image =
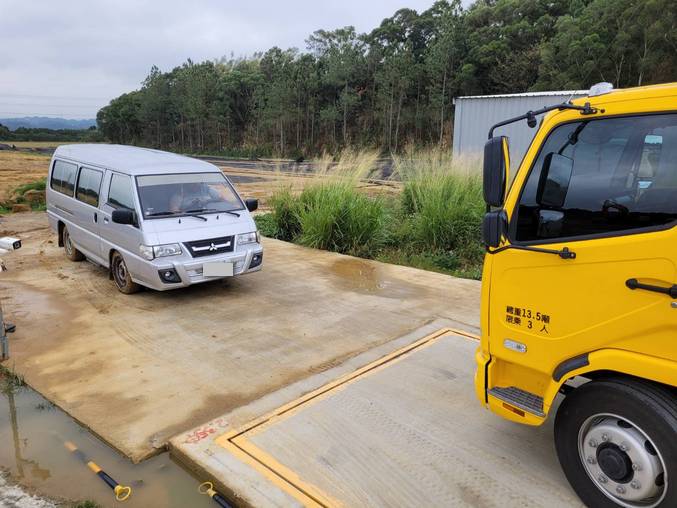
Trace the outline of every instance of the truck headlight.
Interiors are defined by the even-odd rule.
[[[254,243],[259,243],[259,238],[258,231],[254,231],[256,232],[251,232],[237,235],[237,244],[240,245]]]
[[[143,257],[148,260],[153,260],[154,258],[172,256],[176,255],[180,255],[182,252],[181,246],[177,243],[169,244],[153,246],[140,245],[140,252]]]

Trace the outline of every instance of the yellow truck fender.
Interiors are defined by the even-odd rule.
[[[607,372],[624,374],[672,386],[677,386],[677,362],[666,359],[618,349],[601,349],[575,357],[560,364],[553,373],[553,378],[544,395],[544,404],[547,414],[555,397],[564,383],[575,376],[584,376],[589,373],[602,371]]]

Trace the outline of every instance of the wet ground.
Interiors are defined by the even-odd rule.
[[[213,502],[196,491],[200,482],[173,462],[167,453],[155,457],[141,464],[135,465],[98,439],[51,403],[28,387],[19,387],[14,392],[0,391],[0,466],[10,473],[9,483],[16,483],[55,499],[82,500],[89,499],[104,507],[119,506],[113,499],[112,491],[80,461],[62,445],[65,439],[72,441],[89,457],[120,483],[132,486],[134,492],[124,506],[132,508],[191,507],[213,507]],[[0,491],[0,506],[4,505]]]
[[[18,325],[10,341],[12,361],[33,387],[135,462],[162,452],[171,437],[302,380],[340,365],[364,352],[394,340],[440,317],[476,329],[479,325],[479,283],[415,269],[364,260],[266,239],[263,272],[168,292],[145,291],[130,296],[119,293],[104,270],[87,262],[74,263],[67,260],[48,227],[45,213],[14,214],[3,219],[0,233],[22,238],[23,248],[5,259],[9,271],[2,274],[0,296],[6,315]]]

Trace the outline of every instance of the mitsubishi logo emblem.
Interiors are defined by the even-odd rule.
[[[216,245],[213,243],[211,243],[209,247],[209,251],[216,251],[217,249]]]

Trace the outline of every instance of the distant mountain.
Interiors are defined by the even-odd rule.
[[[71,129],[75,130],[86,129],[97,124],[95,119],[88,119],[80,120],[59,118],[39,117],[8,118],[0,118],[0,124],[13,131],[21,127],[30,128],[43,128],[56,130],[63,129]]]

